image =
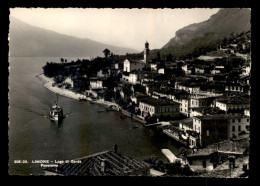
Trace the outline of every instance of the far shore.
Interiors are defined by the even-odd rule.
[[[59,95],[71,98],[76,100],[85,99],[92,102],[101,104],[109,106],[113,105],[119,107],[117,108],[121,108],[115,103],[114,103],[102,100],[98,100],[94,101],[89,97],[86,96],[86,95],[78,93],[76,93],[70,90],[64,88],[60,88],[56,86],[52,86],[53,82],[54,84],[54,79],[52,78],[47,77],[43,74],[40,74],[36,76],[38,79],[42,81],[44,86],[51,91]]]

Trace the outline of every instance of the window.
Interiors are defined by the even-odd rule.
[[[233,119],[232,122],[235,123],[235,119]]]
[[[247,122],[249,122],[249,119],[247,119]]]
[[[235,132],[235,126],[232,126],[232,132]]]
[[[241,119],[239,119],[238,122],[241,122]]]
[[[241,126],[239,124],[238,129],[238,131],[241,131]]]
[[[209,130],[207,130],[206,132],[207,134],[207,138],[209,135]]]
[[[246,125],[246,129],[248,132],[250,128],[249,125]]]

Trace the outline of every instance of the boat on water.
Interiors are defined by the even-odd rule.
[[[63,119],[64,118],[63,114],[63,110],[61,106],[58,105],[58,95],[54,105],[51,106],[50,113],[50,119],[53,120],[58,121]]]

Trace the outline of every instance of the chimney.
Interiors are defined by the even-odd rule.
[[[243,171],[246,172],[247,172],[247,164],[243,164]]]
[[[118,147],[116,143],[115,143],[113,148],[115,153],[117,153],[117,151]]]
[[[104,174],[106,171],[106,160],[102,160],[101,163],[101,170]]]

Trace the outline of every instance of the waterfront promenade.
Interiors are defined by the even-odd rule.
[[[64,88],[60,88],[56,86],[52,86],[53,82],[54,83],[56,82],[51,78],[46,77],[44,74],[40,74],[36,76],[39,80],[43,82],[44,87],[45,87],[54,93],[58,94],[59,95],[64,96],[69,98],[78,100],[82,98],[95,103],[104,105],[111,106],[113,105],[119,108],[121,107],[115,103],[110,102],[102,100],[95,100],[95,101],[83,94],[77,93],[70,90]]]

